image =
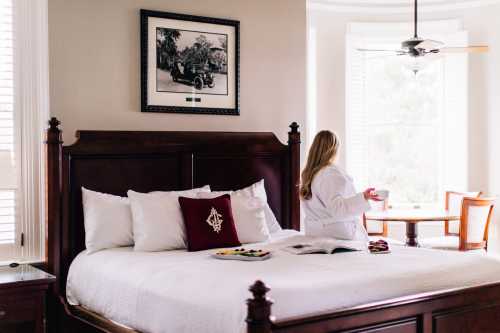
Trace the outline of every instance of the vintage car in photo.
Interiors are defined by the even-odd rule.
[[[186,83],[193,86],[197,89],[200,90],[206,87],[212,88],[215,86],[214,77],[207,64],[203,64],[183,63],[179,61],[175,62],[171,71],[171,75],[174,82],[179,82]]]

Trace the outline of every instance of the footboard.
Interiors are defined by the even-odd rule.
[[[500,283],[486,285],[470,288],[465,288],[414,295],[360,306],[340,311],[282,321],[277,321],[272,318],[271,313],[272,302],[266,295],[270,290],[262,281],[258,281],[249,288],[254,298],[247,300],[248,312],[247,323],[248,333],[268,333],[272,332],[305,333],[347,332],[352,333],[364,332],[391,333],[455,333],[459,332],[470,333],[500,332]]]

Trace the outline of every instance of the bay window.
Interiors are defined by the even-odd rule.
[[[414,206],[429,207],[442,205],[445,190],[467,190],[467,70],[468,63],[467,54],[452,54],[440,57],[428,56],[421,59],[395,55],[391,52],[359,52],[357,48],[395,50],[400,48],[400,43],[411,35],[404,27],[412,25],[397,23],[355,23],[350,25],[347,41],[346,85],[347,89],[346,104],[346,162],[348,170],[356,181],[359,188],[373,186],[390,190],[390,203],[394,206]],[[467,33],[461,29],[460,21],[425,22],[422,26],[422,35],[428,38],[445,41],[449,45],[467,44]]]

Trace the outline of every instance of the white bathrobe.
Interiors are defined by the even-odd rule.
[[[368,241],[367,233],[362,224],[362,214],[370,209],[370,205],[364,197],[363,193],[357,193],[354,186],[352,178],[335,165],[330,165],[317,173],[312,182],[312,195],[311,199],[302,201],[302,205],[305,215],[305,231],[306,235],[315,236],[332,237],[340,239],[363,241]]]

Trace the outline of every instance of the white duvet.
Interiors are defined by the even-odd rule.
[[[190,253],[184,251],[148,252],[135,252],[130,248],[110,249],[87,255],[84,251],[75,259],[70,268],[67,284],[67,296],[70,304],[81,305],[118,323],[145,333],[182,332],[211,332],[224,333],[245,332],[246,300],[250,295],[247,288],[259,278],[271,288],[269,295],[274,301],[272,313],[279,320],[342,309],[371,302],[418,293],[494,282],[500,280],[500,261],[479,255],[394,246],[390,255],[375,255],[364,252],[339,253],[332,255],[295,255],[279,250],[287,245],[304,241],[304,236],[289,235],[265,245],[253,246],[274,250],[274,257],[264,262],[248,262],[217,260],[210,257],[214,250]]]

